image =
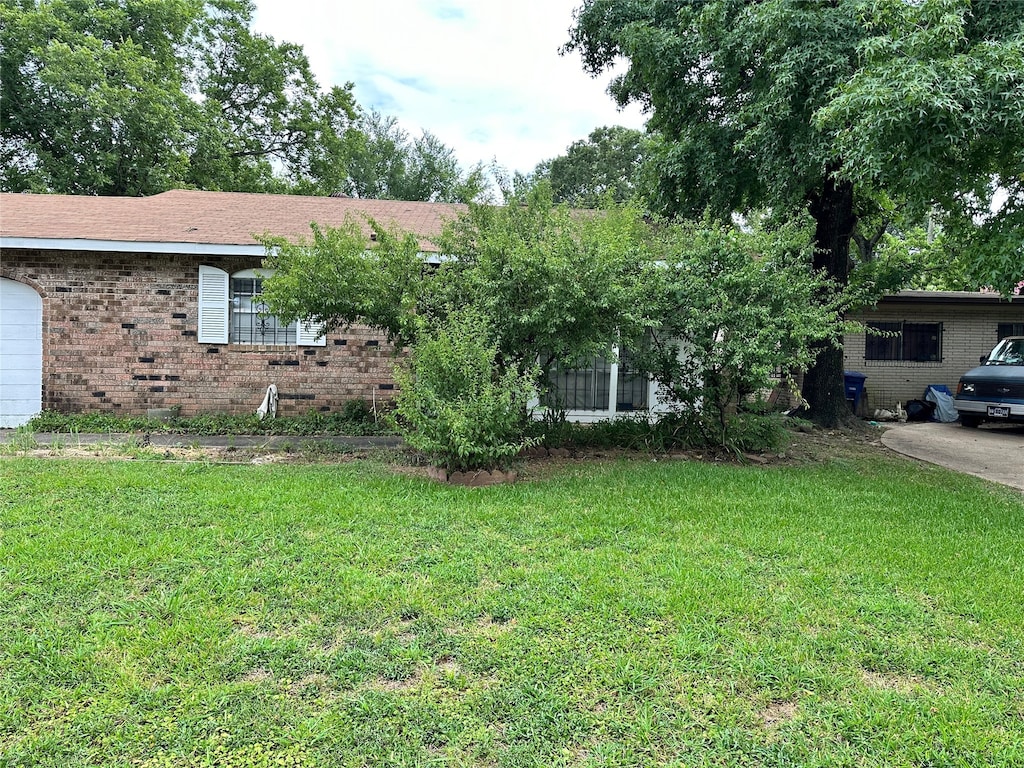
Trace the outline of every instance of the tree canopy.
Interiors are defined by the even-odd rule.
[[[1024,10],[1016,2],[948,0],[914,4],[890,1],[878,4],[875,14],[865,20],[868,36],[859,48],[860,65],[856,73],[833,92],[831,101],[814,115],[815,126],[835,136],[837,156],[844,158],[844,174],[866,190],[882,190],[903,201],[908,211],[927,211],[946,231],[947,253],[955,274],[963,275],[972,286],[994,286],[1009,295],[1024,276]]]
[[[337,173],[345,169],[356,111],[351,84],[321,90],[300,47],[251,32],[251,0],[183,0],[156,2],[149,0],[96,0],[92,2],[20,0],[0,7],[2,26],[0,159],[3,189],[115,195],[149,194],[180,185],[222,190],[334,192],[338,187]]]
[[[348,177],[343,185],[344,191],[353,196],[368,198],[441,202],[471,202],[482,193],[486,184],[484,168],[480,164],[464,172],[453,151],[427,130],[415,138],[399,126],[396,118],[371,111],[362,115],[358,122],[359,133],[349,162]]]
[[[998,184],[1019,198],[1024,100],[1024,16],[1016,4],[989,0],[873,0],[834,0],[827,2],[720,0],[643,0],[626,4],[613,0],[584,0],[566,48],[578,51],[590,73],[602,72],[624,57],[629,67],[612,81],[611,93],[622,104],[637,100],[651,112],[649,127],[664,137],[652,157],[652,206],[670,215],[697,216],[706,210],[722,218],[760,208],[771,208],[777,215],[810,214],[815,223],[813,267],[844,285],[849,277],[851,239],[858,225],[858,212],[881,195],[923,213],[933,206],[958,219],[969,233],[969,208],[984,206],[980,194]],[[805,393],[818,420],[832,424],[844,414],[841,349],[825,345],[805,381]],[[1004,289],[1020,279],[1024,268],[1019,249],[993,258],[978,254],[971,262],[981,276]],[[992,229],[1004,235],[1014,229],[1002,226],[1020,206],[1013,202]]]
[[[252,32],[253,0],[4,0],[0,7],[0,189],[106,195],[146,195],[181,186],[212,190],[320,194],[339,193],[423,200],[466,200],[482,189],[481,173],[462,173],[451,149],[428,133],[411,142],[392,119],[361,112],[353,95],[353,84],[321,88],[301,47]]]
[[[640,175],[647,150],[647,139],[642,131],[618,126],[596,128],[587,139],[573,142],[564,155],[540,163],[532,174],[536,180],[548,179],[551,185],[555,203],[564,202],[579,208],[598,208],[608,199],[617,202],[624,202],[632,198],[638,191]]]

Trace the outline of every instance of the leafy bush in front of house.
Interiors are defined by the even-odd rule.
[[[698,416],[669,414],[661,418],[655,426],[655,431],[665,448],[696,448],[723,449],[735,453],[756,453],[776,450],[785,446],[789,439],[788,419],[780,413],[739,412],[725,416],[724,426],[717,415],[702,414]]]
[[[396,400],[395,423],[407,442],[425,455],[436,465],[451,471],[468,471],[498,467],[535,441],[524,436],[528,402],[533,395],[536,372],[530,368],[524,372],[499,365],[499,353],[493,330],[483,314],[471,307],[450,312],[443,322],[425,325],[411,351],[406,367],[398,367],[395,375],[400,391]]]
[[[454,307],[471,307],[493,330],[494,370],[536,371],[535,385],[543,392],[554,370],[574,368],[577,361],[608,355],[613,346],[630,351],[630,367],[655,379],[679,418],[657,427],[638,422],[604,430],[627,447],[695,445],[750,451],[776,443],[781,432],[736,412],[753,393],[776,384],[775,376],[807,369],[814,359],[811,345],[837,342],[844,328],[840,311],[848,297],[811,269],[810,233],[796,226],[754,231],[706,222],[677,223],[653,219],[634,206],[614,206],[584,215],[552,205],[550,188],[542,184],[512,196],[504,207],[472,206],[435,241],[444,258],[430,268],[422,263],[416,238],[376,226],[374,248],[353,221],[341,229],[314,228],[313,241],[297,245],[270,239],[267,266],[277,271],[265,284],[265,294],[278,317],[323,323],[329,328],[360,322],[382,330],[399,345],[417,346],[423,329],[443,327]],[[549,446],[564,440],[556,409],[539,437]],[[603,429],[579,433],[591,440]],[[557,405],[558,396],[543,399]]]
[[[586,424],[574,423],[555,419],[535,423],[527,432],[548,448],[619,449],[659,452],[694,449],[722,449],[735,453],[755,453],[780,449],[787,444],[792,420],[780,413],[739,412],[728,416],[723,440],[718,421],[709,423],[705,414],[667,414],[653,421],[644,413]]]
[[[702,434],[695,438],[710,444],[739,449],[775,440],[770,422],[760,422],[751,414],[739,415],[740,407],[759,391],[772,388],[780,371],[786,376],[808,368],[814,358],[813,343],[835,343],[845,328],[840,310],[847,297],[823,277],[812,272],[805,234],[797,228],[751,233],[706,222],[666,226],[663,231],[665,258],[650,267],[644,281],[644,304],[654,321],[654,330],[634,354],[634,365],[652,375],[678,415],[674,423],[697,428]]]
[[[348,221],[340,228],[314,227],[310,241],[296,244],[277,238],[264,239],[269,251],[264,265],[274,273],[264,283],[264,295],[275,315],[287,321],[301,319],[323,325],[328,330],[359,322],[377,329],[398,346],[416,346],[422,331],[443,325],[454,308],[470,306],[487,320],[497,352],[496,363],[501,369],[535,370],[539,387],[547,380],[541,370],[606,353],[616,338],[638,336],[649,326],[642,304],[637,300],[642,264],[661,255],[646,248],[652,235],[641,210],[634,206],[613,206],[586,216],[552,203],[550,184],[542,184],[514,193],[503,206],[473,205],[458,219],[449,223],[435,242],[444,258],[434,266],[424,265],[418,237],[370,222],[375,237],[368,241],[358,221]]]

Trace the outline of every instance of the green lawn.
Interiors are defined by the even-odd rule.
[[[383,464],[225,466],[160,462],[9,458],[0,459],[0,766],[268,766],[1024,766],[1024,507],[1021,497],[974,480],[895,459],[850,459],[817,466],[763,468],[645,460],[569,465],[543,480],[469,491],[396,474]]]

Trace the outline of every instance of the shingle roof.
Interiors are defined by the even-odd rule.
[[[454,218],[467,207],[455,204],[183,190],[174,190],[148,197],[94,197],[38,194],[0,194],[0,237],[152,243],[177,243],[256,246],[254,235],[270,234],[294,240],[311,237],[310,222],[337,227],[350,215],[369,233],[366,217],[417,235],[425,252],[437,250],[429,239],[439,233],[445,221]]]

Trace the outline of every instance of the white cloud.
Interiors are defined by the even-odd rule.
[[[303,46],[323,86],[353,81],[358,104],[395,116],[411,134],[426,129],[454,148],[463,165],[494,159],[510,169],[528,172],[540,161],[563,153],[568,145],[603,125],[643,126],[643,117],[636,106],[620,112],[605,91],[609,77],[596,80],[585,74],[577,55],[559,56],[558,49],[566,42],[574,8],[582,0],[520,0],[514,3],[459,0],[378,0],[375,4],[325,0],[256,0],[255,30]]]

